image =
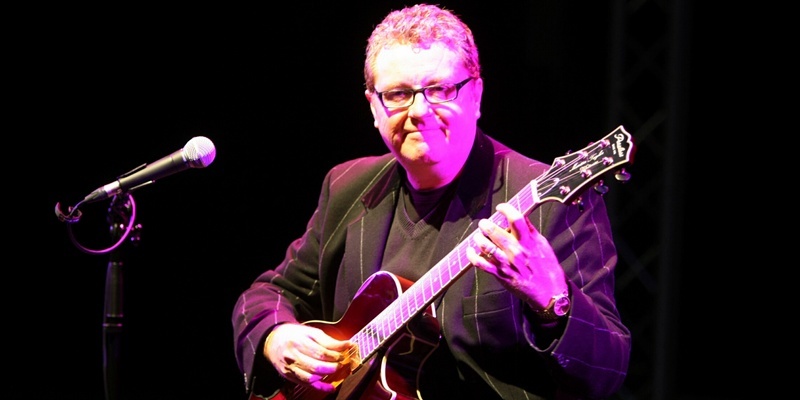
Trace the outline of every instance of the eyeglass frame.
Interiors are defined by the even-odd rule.
[[[416,89],[393,89],[380,92],[375,92],[383,106],[388,109],[397,109],[409,107],[413,105],[418,93],[422,93],[426,101],[431,104],[440,104],[449,102],[457,99],[461,89],[469,82],[476,78],[472,77],[468,77],[460,82],[454,84],[439,84],[427,86]],[[432,101],[428,99],[426,92],[428,89],[435,88],[441,88],[449,85],[453,85],[456,91],[455,96],[451,99],[440,101]],[[410,101],[409,104],[401,106],[388,106],[384,103],[383,94],[390,92],[402,92],[411,93]]]

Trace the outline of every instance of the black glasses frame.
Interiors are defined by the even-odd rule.
[[[396,89],[379,92],[375,91],[381,103],[385,108],[390,109],[406,108],[411,106],[414,102],[417,94],[422,93],[426,100],[431,104],[439,104],[448,102],[457,99],[461,88],[475,77],[469,77],[460,82],[453,84],[456,90],[455,96],[451,99],[443,101],[432,101],[427,97],[426,90],[433,88],[441,88],[451,85],[449,84],[442,84],[432,85],[416,89]],[[408,104],[401,106],[387,106],[384,102],[383,94],[393,92],[403,92],[411,94],[410,101]]]

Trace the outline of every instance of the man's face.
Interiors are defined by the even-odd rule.
[[[454,100],[432,105],[422,92],[413,94],[413,103],[408,107],[388,108],[382,103],[378,93],[402,89],[417,89],[430,86],[460,83],[471,76],[463,66],[456,52],[440,44],[436,44],[425,50],[407,45],[397,45],[381,50],[376,59],[375,68],[375,93],[366,92],[374,122],[388,148],[411,175],[432,173],[454,177],[461,169],[471,150],[476,132],[477,121],[480,116],[480,104],[482,92],[482,82],[480,78],[472,79],[459,89]]]

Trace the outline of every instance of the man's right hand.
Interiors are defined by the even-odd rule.
[[[300,384],[307,384],[320,391],[329,392],[335,391],[337,384],[344,378],[333,379],[332,376],[349,375],[352,356],[355,349],[351,341],[334,339],[320,329],[312,326],[294,323],[284,323],[274,328],[265,341],[264,354],[278,372],[289,381]]]

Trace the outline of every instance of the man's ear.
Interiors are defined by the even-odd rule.
[[[375,128],[378,128],[378,124],[375,106],[372,101],[372,94],[369,90],[365,90],[365,96],[370,105],[370,110],[372,114],[373,118],[373,124]]]
[[[483,82],[482,78],[474,79],[474,83],[473,91],[474,97],[473,101],[475,102],[476,106],[476,118],[480,118],[481,114],[480,108],[481,104],[482,95],[483,89]]]

